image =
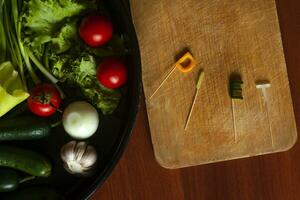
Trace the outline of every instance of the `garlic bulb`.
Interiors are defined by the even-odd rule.
[[[90,145],[89,145],[85,142],[81,142],[71,141],[63,146],[61,150],[61,157],[64,163],[64,167],[68,172],[72,174],[83,175],[87,175],[91,174],[94,170],[96,166],[97,158],[97,153],[94,147]]]

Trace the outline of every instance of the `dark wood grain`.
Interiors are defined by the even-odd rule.
[[[145,104],[142,103],[138,116],[131,140],[122,158],[111,175],[106,182],[95,194],[92,199],[97,200],[169,200],[236,200],[300,200],[300,144],[298,141],[294,148],[287,152],[238,160],[176,170],[167,170],[160,167],[155,161],[152,148],[151,143]],[[283,41],[291,88],[298,130],[300,130],[300,38],[300,0],[277,0],[278,11],[280,20]]]

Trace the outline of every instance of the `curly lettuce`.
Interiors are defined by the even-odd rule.
[[[125,54],[126,50],[123,37],[115,35],[111,41],[105,46],[98,48],[89,48],[82,42],[78,35],[78,24],[83,16],[88,12],[93,12],[102,8],[101,3],[93,0],[23,0],[22,15],[21,21],[23,28],[23,41],[25,45],[39,60],[43,60],[43,64],[59,81],[64,83],[69,86],[79,88],[83,97],[100,109],[103,114],[110,114],[115,110],[119,103],[121,96],[119,90],[109,90],[99,85],[96,79],[96,60],[110,56],[121,56]]]
[[[75,22],[73,19],[77,17],[87,10],[92,6],[96,6],[95,1],[66,0],[24,0],[22,8],[22,18],[21,18],[23,29],[23,39],[24,43],[32,49],[36,56],[40,58],[43,54],[44,47],[43,45],[52,41],[60,54],[65,51],[70,47],[70,41],[68,41],[68,35],[74,32]],[[90,4],[87,2],[91,2]]]
[[[84,51],[82,54],[75,58],[71,55],[58,55],[51,57],[52,62],[52,73],[58,78],[62,81],[74,86],[80,88],[83,97],[87,99],[98,108],[101,109],[103,114],[111,114],[117,107],[119,103],[121,95],[119,91],[106,89],[102,87],[97,83],[96,76],[96,68],[97,66],[94,57]]]
[[[82,12],[90,7],[88,3],[90,1],[68,0],[23,0],[23,22],[28,31],[31,35],[38,34],[50,35],[56,31],[59,26],[60,28],[62,23],[63,24],[65,19],[81,14]]]

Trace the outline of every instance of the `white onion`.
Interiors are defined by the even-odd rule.
[[[91,137],[97,130],[99,123],[99,116],[97,110],[90,104],[86,102],[82,101],[78,101],[70,104],[65,110],[63,114],[63,126],[65,130],[72,138],[79,139],[85,139]]]

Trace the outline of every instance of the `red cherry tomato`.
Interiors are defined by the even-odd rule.
[[[124,84],[127,80],[127,69],[123,62],[117,59],[113,58],[109,58],[105,60],[98,66],[97,73],[97,78],[100,83],[101,84],[106,87],[111,89],[115,89],[118,88]]]
[[[79,32],[80,36],[84,41],[87,44],[92,47],[95,47],[103,45],[109,41],[112,38],[113,34],[113,25],[111,21],[105,17],[104,16],[94,15],[89,15],[84,18],[81,23],[79,28]]]
[[[28,106],[31,112],[38,116],[45,117],[47,117],[53,115],[59,107],[61,102],[61,99],[59,91],[52,85],[50,84],[42,84],[37,86],[30,92],[30,96],[27,101]]]

